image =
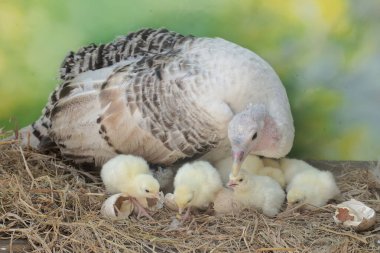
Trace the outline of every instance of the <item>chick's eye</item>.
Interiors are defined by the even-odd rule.
[[[146,191],[144,192],[149,193],[149,190],[147,189],[144,190]]]
[[[252,140],[255,140],[257,137],[257,131],[254,135],[253,133]]]
[[[243,182],[243,179],[239,179],[239,182]]]

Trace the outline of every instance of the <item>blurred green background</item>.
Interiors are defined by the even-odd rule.
[[[146,27],[164,27],[177,32],[199,36],[221,37],[253,50],[269,62],[278,73],[288,92],[296,125],[296,139],[291,155],[300,158],[371,160],[380,157],[380,1],[374,0],[359,1],[337,0],[329,1],[305,0],[238,0],[186,0],[182,1],[166,0],[112,1],[108,0],[0,0],[0,125],[11,130],[16,120],[21,127],[37,119],[50,93],[58,83],[58,69],[62,60],[68,52],[90,43],[105,43],[118,36]]]

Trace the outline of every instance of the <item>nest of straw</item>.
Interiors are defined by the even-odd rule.
[[[228,252],[380,252],[380,246],[380,195],[379,190],[369,184],[368,172],[366,168],[351,169],[343,168],[337,177],[338,184],[342,192],[342,200],[358,199],[377,211],[377,225],[369,231],[358,233],[350,229],[337,226],[333,220],[334,209],[329,206],[313,210],[294,209],[283,212],[276,218],[268,218],[254,210],[248,210],[238,215],[230,215],[219,217],[202,214],[197,216],[177,229],[171,229],[170,225],[175,216],[174,212],[164,208],[154,215],[155,221],[145,219],[137,220],[133,217],[122,220],[109,220],[102,217],[100,213],[101,205],[107,197],[98,173],[79,170],[56,157],[21,148],[16,144],[2,144],[0,148],[0,248],[15,252]]]

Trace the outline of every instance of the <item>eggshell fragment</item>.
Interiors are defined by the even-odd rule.
[[[375,211],[371,208],[367,206],[363,203],[354,199],[349,200],[340,204],[335,207],[336,209],[334,217],[334,221],[339,224],[343,224],[344,226],[351,227],[358,231],[362,231],[370,228],[375,224],[376,218]]]
[[[119,219],[128,218],[134,210],[134,206],[132,202],[131,202],[129,198],[121,193],[117,194],[115,194],[109,197],[103,204],[101,208],[101,214],[104,216],[108,218],[115,219]]]
[[[226,188],[224,188],[218,192],[214,201],[214,208],[216,215],[220,215],[232,213],[237,213],[241,211],[242,210],[242,206],[240,202],[235,199],[234,196],[233,191],[230,190]]]
[[[164,202],[165,206],[174,211],[178,211],[178,207],[174,199],[174,195],[171,193],[167,193],[164,198]]]
[[[163,208],[164,202],[165,202],[165,198],[163,192],[159,192],[159,198],[157,199],[152,199],[148,198],[147,200],[148,204],[148,209],[152,211],[157,211],[159,209]]]

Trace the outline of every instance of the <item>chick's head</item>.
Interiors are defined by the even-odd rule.
[[[241,169],[237,175],[233,175],[232,172],[229,177],[229,181],[227,184],[227,186],[235,191],[243,191],[248,188],[248,173],[246,170],[242,169]]]
[[[179,213],[183,213],[182,212],[185,208],[190,206],[191,202],[192,201],[194,196],[194,192],[187,187],[185,186],[180,186],[176,188],[174,192],[174,199],[178,207],[179,211]]]
[[[159,198],[159,190],[160,186],[157,180],[151,175],[147,174],[143,174],[136,177],[136,182],[138,194],[142,197],[149,198]]]
[[[305,199],[305,194],[302,190],[298,189],[290,189],[287,194],[287,202],[290,204],[295,204],[303,202]]]

